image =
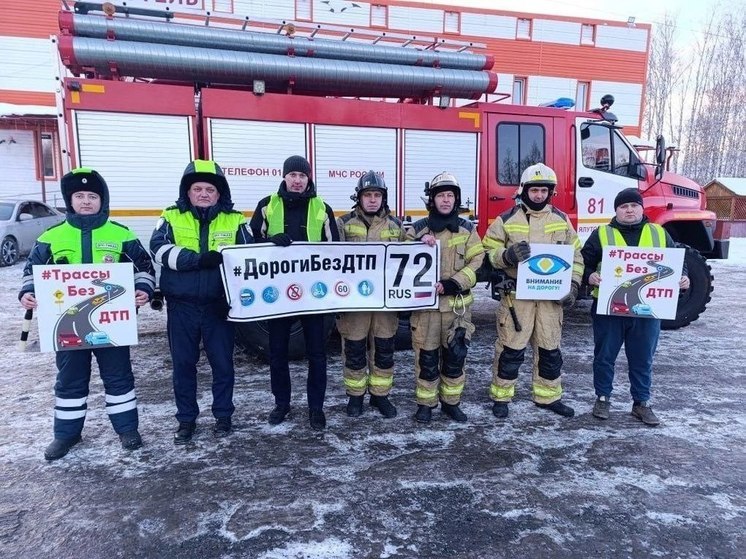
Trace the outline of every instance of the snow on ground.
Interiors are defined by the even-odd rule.
[[[204,358],[200,365],[201,419],[194,445],[174,448],[171,435],[175,422],[164,314],[147,309],[140,315],[140,345],[132,349],[145,449],[129,454],[122,451],[105,415],[102,385],[95,372],[83,442],[63,460],[48,465],[41,455],[51,436],[55,366],[53,354],[39,354],[35,331],[28,352],[15,349],[23,313],[16,298],[22,267],[0,268],[0,331],[5,349],[0,369],[0,555],[4,557],[246,557],[269,558],[428,557],[742,557],[746,508],[746,476],[743,341],[746,337],[743,288],[746,283],[746,239],[733,239],[729,261],[711,261],[716,287],[705,315],[684,330],[663,333],[655,363],[654,406],[664,425],[648,429],[629,415],[629,387],[622,359],[618,365],[611,419],[605,423],[592,418],[592,337],[587,301],[566,315],[564,339],[566,401],[576,409],[576,417],[566,420],[539,409],[530,402],[530,369],[524,365],[509,420],[499,423],[491,414],[487,392],[493,355],[495,303],[480,288],[474,315],[478,327],[470,353],[463,407],[470,418],[463,426],[445,421],[436,410],[434,424],[424,427],[413,422],[413,352],[398,351],[393,399],[401,412],[395,420],[384,420],[370,409],[358,420],[346,417],[338,338],[330,341],[327,429],[322,435],[309,430],[305,408],[305,368],[302,362],[293,364],[293,411],[290,421],[272,428],[265,421],[272,404],[266,363],[237,350],[236,432],[218,442],[211,437],[209,370]]]

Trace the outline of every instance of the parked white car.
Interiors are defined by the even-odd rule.
[[[27,255],[31,250],[37,238],[48,228],[63,221],[66,217],[62,213],[42,202],[31,200],[0,200],[0,266],[9,266],[15,264],[22,255]]]

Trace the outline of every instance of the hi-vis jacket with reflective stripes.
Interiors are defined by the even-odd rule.
[[[400,220],[389,214],[382,216],[376,215],[371,218],[365,215],[359,208],[355,208],[352,212],[337,219],[337,224],[340,235],[340,241],[365,242],[403,241],[406,237]]]
[[[407,231],[407,240],[418,240],[427,234],[431,234],[440,241],[440,279],[452,279],[458,283],[462,290],[469,290],[476,285],[476,271],[482,265],[484,249],[474,224],[459,217],[459,227],[457,233],[446,229],[440,232],[430,231],[427,217],[416,222],[413,228]],[[439,296],[439,311],[444,312],[449,312],[456,306],[460,306],[461,298],[452,296]],[[474,302],[473,293],[462,294],[463,304],[468,307]]]
[[[534,211],[522,205],[513,208],[496,219],[489,227],[483,241],[484,246],[488,253],[491,264],[496,268],[505,270],[511,277],[516,278],[517,268],[513,266],[507,266],[502,258],[506,249],[512,245],[522,241],[544,244],[562,244],[574,246],[574,253],[572,271],[572,280],[580,284],[584,270],[583,261],[580,251],[581,243],[569,219],[564,213],[550,205],[545,206],[542,210]]]

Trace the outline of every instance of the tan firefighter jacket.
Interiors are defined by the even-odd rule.
[[[427,234],[432,234],[440,243],[440,279],[452,279],[458,283],[462,290],[471,290],[476,284],[476,272],[483,260],[484,250],[475,226],[469,221],[462,218],[458,220],[459,227],[457,232],[453,232],[447,229],[437,233],[430,230],[427,217],[414,223],[413,228],[407,231],[407,240],[419,240]],[[459,296],[439,296],[439,311],[444,312],[452,311],[455,306],[461,307]],[[469,292],[462,294],[464,306],[470,306],[474,301],[473,293]]]
[[[488,253],[490,262],[496,269],[504,269],[509,276],[516,278],[517,272],[516,266],[507,266],[502,258],[506,249],[512,245],[525,240],[530,243],[561,244],[571,245],[575,247],[572,270],[572,280],[580,285],[584,268],[580,241],[568,217],[562,212],[548,203],[542,210],[535,211],[523,206],[517,206],[501,215],[491,224],[486,233],[483,243]]]
[[[336,219],[340,236],[340,241],[359,242],[405,241],[405,234],[400,220],[388,213],[371,217],[365,215],[357,206],[353,211]]]

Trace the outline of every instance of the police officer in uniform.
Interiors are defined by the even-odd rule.
[[[219,248],[229,245],[253,243],[253,239],[243,214],[234,210],[229,186],[222,170],[213,160],[194,160],[187,166],[181,179],[177,203],[163,211],[150,240],[150,249],[156,263],[161,265],[160,287],[167,304],[167,328],[173,365],[173,385],[176,403],[178,427],[174,435],[174,444],[181,445],[189,443],[196,429],[196,421],[200,411],[197,400],[197,366],[201,341],[212,370],[212,413],[215,419],[213,435],[221,439],[232,432],[234,373],[233,355],[234,347],[234,324],[225,320],[229,309],[226,299],[219,269],[223,259]]]
[[[370,405],[376,408],[386,418],[396,417],[397,410],[388,397],[393,384],[394,340],[398,325],[398,314],[394,312],[352,312],[340,314],[337,320],[337,327],[342,339],[342,357],[344,368],[343,375],[346,392],[349,397],[347,408],[347,416],[358,417],[363,413],[363,402],[366,389],[370,394]],[[360,178],[351,199],[355,202],[352,212],[338,219],[338,227],[341,241],[368,242],[402,241],[406,238],[400,220],[392,216],[387,201],[387,187],[383,178],[371,170]]]
[[[476,283],[476,271],[482,263],[484,250],[474,224],[458,216],[461,202],[461,190],[456,177],[446,171],[435,176],[426,188],[428,216],[416,222],[407,235],[408,240],[419,240],[433,247],[440,240],[440,266],[441,278],[435,287],[439,296],[439,309],[413,312],[411,318],[412,344],[415,351],[416,395],[418,409],[414,417],[417,422],[428,423],[432,420],[432,411],[440,401],[442,412],[457,422],[466,422],[467,416],[459,407],[465,381],[464,367],[466,352],[474,327],[471,321],[472,289]],[[463,329],[459,337],[455,336],[457,327]],[[458,337],[460,346],[453,345]]]
[[[66,221],[47,229],[38,239],[30,254],[23,273],[23,285],[18,298],[25,309],[37,308],[34,292],[33,266],[49,264],[78,264],[132,262],[135,274],[135,301],[137,306],[145,305],[154,293],[154,271],[149,255],[134,234],[128,228],[109,219],[109,192],[105,181],[99,173],[89,168],[76,168],[61,179],[60,188],[66,207]],[[87,410],[92,354],[96,357],[104,387],[107,413],[124,449],[133,450],[143,446],[138,430],[138,414],[129,346],[114,346],[56,352],[57,376],[55,387],[54,439],[45,450],[44,457],[50,461],[62,458],[80,441]]]
[[[497,312],[498,336],[496,343],[490,397],[494,402],[492,410],[496,418],[508,417],[508,404],[514,396],[519,369],[523,362],[526,345],[531,342],[534,354],[533,377],[533,397],[536,405],[566,417],[573,417],[574,410],[562,402],[561,367],[563,362],[560,347],[563,306],[571,307],[576,299],[583,272],[583,261],[580,252],[581,243],[567,216],[550,204],[557,182],[555,171],[539,162],[524,169],[517,195],[518,205],[497,218],[489,227],[483,242],[488,252],[490,262],[495,268],[505,270],[510,277],[516,278],[518,263],[531,257],[530,243],[563,244],[574,246],[571,292],[560,300],[515,300],[513,305],[521,330],[519,331],[510,313],[509,305],[514,297],[514,292],[503,298]]]

